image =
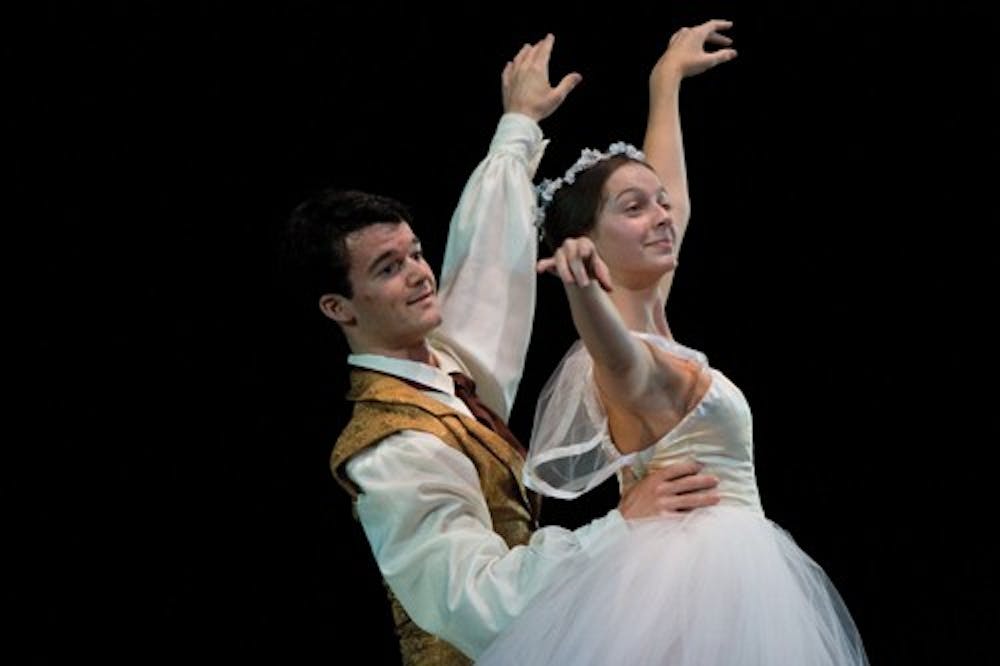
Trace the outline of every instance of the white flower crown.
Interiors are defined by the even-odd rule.
[[[610,144],[606,153],[595,149],[584,148],[576,162],[569,168],[561,178],[544,180],[535,187],[538,202],[536,211],[535,224],[538,229],[540,239],[544,233],[542,227],[546,211],[556,192],[565,184],[573,184],[579,173],[594,166],[599,162],[617,155],[624,155],[633,160],[645,161],[645,156],[643,152],[629,143],[621,141]]]

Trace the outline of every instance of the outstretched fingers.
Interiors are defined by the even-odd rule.
[[[553,33],[548,33],[545,37],[538,41],[532,48],[532,52],[530,56],[530,61],[532,65],[538,66],[544,68],[547,73],[548,66],[555,39]]]
[[[554,273],[555,263],[554,257],[550,257],[539,260],[536,265],[536,272],[541,273]]]
[[[735,49],[721,49],[716,51],[715,51],[708,54],[708,59],[711,67],[727,62],[733,59],[738,55]]]
[[[595,255],[593,269],[593,273],[601,288],[608,292],[613,291],[610,272],[605,262],[601,259],[599,255]]]
[[[705,22],[697,28],[704,33],[704,42],[717,46],[727,47],[733,44],[733,40],[727,35],[721,33],[720,31],[730,29],[733,25],[732,21],[719,19],[714,19]],[[713,66],[732,59],[737,55],[735,49],[720,49],[707,54],[709,55]]]
[[[706,42],[716,45],[725,46],[731,45],[734,41],[729,37],[719,33],[711,32],[706,37]]]
[[[698,28],[708,33],[717,32],[721,30],[727,30],[733,26],[733,21],[722,19],[711,19],[698,26]]]
[[[705,493],[693,493],[673,496],[662,504],[662,515],[668,515],[690,512],[695,509],[718,505],[720,499],[717,494],[707,492]]]
[[[575,283],[574,275],[570,267],[570,262],[565,253],[558,252],[555,256],[555,263],[557,275],[563,280],[564,284],[570,285]]]
[[[547,80],[549,73],[549,64],[555,40],[554,34],[548,33],[543,39],[536,43],[530,56],[531,64],[540,68],[544,73]],[[569,93],[582,79],[582,75],[575,71],[564,76],[553,90],[553,94],[560,100],[564,100]]]
[[[554,89],[554,95],[559,100],[560,104],[568,95],[582,80],[582,75],[576,72],[572,72],[572,73],[565,75]]]
[[[659,477],[665,481],[671,481],[693,474],[695,474],[703,469],[704,464],[692,458],[688,458],[683,460],[666,465],[650,472],[650,475]]]
[[[586,258],[582,252],[581,253],[568,259],[568,266],[576,284],[581,287],[587,287],[590,283],[590,279],[585,264]]]
[[[670,485],[670,490],[675,494],[681,494],[694,492],[713,488],[717,485],[718,481],[714,476],[702,474],[693,474],[676,480],[663,482]]]
[[[667,50],[654,68],[654,80],[666,75],[668,80],[673,80],[673,75],[678,73],[683,77],[693,76],[733,59],[737,56],[737,51],[731,47],[734,40],[722,32],[732,27],[733,23],[727,20],[713,19],[693,27],[682,27],[671,36]],[[706,50],[707,45],[714,47],[722,47],[711,51]]]
[[[555,40],[553,33],[549,33],[535,44],[524,44],[510,63],[510,70],[503,75],[504,112],[519,112],[539,121],[551,115],[563,102],[573,88],[581,82],[582,76],[575,72],[563,76],[557,85],[553,87],[549,80],[549,63]]]
[[[540,273],[547,272],[557,276],[562,280],[564,284],[568,285],[578,283],[570,266],[571,261],[564,250],[565,244],[550,257],[538,261],[536,265],[536,271]]]
[[[525,43],[514,57],[513,62],[514,67],[521,67],[524,62],[528,57],[532,50],[532,45]]]
[[[717,489],[718,479],[711,475],[699,473],[703,466],[695,460],[686,460],[658,469],[651,470],[644,478],[636,480],[633,473],[623,474],[623,495],[618,507],[626,520],[656,516],[668,516],[718,504],[720,499]]]
[[[559,276],[565,284],[586,287],[595,281],[606,291],[612,291],[610,272],[598,253],[592,241],[588,237],[566,238],[552,256],[537,262],[536,269],[539,273],[548,272]]]

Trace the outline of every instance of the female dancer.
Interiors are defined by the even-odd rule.
[[[598,553],[579,558],[479,657],[478,664],[666,664],[672,666],[817,666],[867,663],[861,641],[845,606],[820,567],[764,515],[755,480],[750,409],[741,391],[700,353],[674,341],[664,310],[689,212],[677,99],[681,80],[736,56],[729,47],[706,52],[705,43],[730,47],[726,21],[711,21],[678,31],[650,75],[651,105],[644,153],[621,142],[604,151],[586,150],[562,178],[541,184],[539,214],[545,238],[557,251],[537,266],[562,278],[580,337],[547,384],[540,398],[525,475],[526,484],[546,494],[569,499],[581,495],[617,472],[622,484],[672,462],[693,457],[719,479],[717,505],[630,523],[630,531]]]

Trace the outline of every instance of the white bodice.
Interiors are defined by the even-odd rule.
[[[700,363],[711,376],[710,385],[697,405],[658,441],[638,452],[624,455],[616,449],[610,437],[607,416],[598,398],[592,372],[592,362],[585,348],[578,342],[571,349],[543,390],[536,415],[529,455],[524,472],[526,485],[544,494],[564,498],[576,497],[599,484],[625,466],[630,465],[638,477],[647,470],[692,457],[705,464],[704,472],[716,475],[720,481],[718,489],[723,504],[743,506],[762,512],[754,471],[751,410],[743,394],[723,373],[710,367],[704,354],[660,336],[636,333],[641,338],[669,353]]]

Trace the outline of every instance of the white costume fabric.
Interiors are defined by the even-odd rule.
[[[477,664],[633,666],[841,666],[867,663],[861,640],[842,600],[820,567],[795,544],[790,535],[764,516],[754,478],[751,412],[742,392],[718,370],[710,368],[704,355],[658,335],[635,334],[664,351],[699,364],[712,377],[708,390],[691,412],[657,442],[636,454],[621,456],[610,441],[607,418],[596,392],[590,356],[579,341],[568,353],[541,394],[525,476],[526,486],[569,499],[589,490],[629,463],[639,477],[650,469],[691,457],[705,463],[705,472],[719,476],[720,505],[673,516],[632,522],[629,531],[594,558],[577,558],[481,656]]]
[[[468,458],[427,433],[403,430],[349,460],[345,471],[360,490],[356,511],[383,576],[416,625],[474,657],[521,611],[567,557],[597,550],[628,529],[617,510],[575,532],[555,527],[538,530],[527,545],[510,548],[494,530],[475,468]],[[504,419],[508,418],[523,371],[534,315],[537,243],[532,217],[534,197],[531,180],[545,146],[538,124],[522,114],[503,115],[488,154],[469,179],[451,223],[439,288],[443,323],[429,340],[440,367],[370,354],[349,356],[348,364],[407,379],[423,387],[424,394],[468,415],[468,407],[456,396],[449,372],[460,371],[474,379],[479,397]]]

